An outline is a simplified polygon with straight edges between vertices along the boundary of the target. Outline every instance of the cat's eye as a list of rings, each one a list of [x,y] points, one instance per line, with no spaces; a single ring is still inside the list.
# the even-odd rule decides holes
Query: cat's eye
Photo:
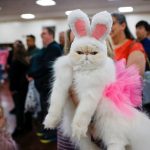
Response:
[[[89,54],[94,55],[95,55],[99,52],[94,51],[96,52],[92,52]]]
[[[77,51],[77,54],[82,55],[80,54],[85,54],[81,51]]]

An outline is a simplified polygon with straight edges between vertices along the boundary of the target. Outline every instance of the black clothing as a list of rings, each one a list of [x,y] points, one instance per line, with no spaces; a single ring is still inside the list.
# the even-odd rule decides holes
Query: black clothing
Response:
[[[141,41],[141,42],[143,46],[149,60],[150,61],[150,39],[146,38]],[[147,61],[146,62],[146,71],[150,70],[150,63],[149,65],[150,62]]]
[[[26,74],[28,67],[29,66],[17,60],[16,60],[12,61],[12,62],[10,66],[10,71],[9,75],[10,83],[10,89],[12,92],[17,91],[17,92],[25,90],[28,88],[28,82],[26,78]]]
[[[26,78],[26,74],[28,67],[29,66],[25,64],[20,61],[16,60],[13,60],[10,66],[9,80],[10,82],[10,90],[11,90],[13,94],[13,98],[15,106],[14,111],[16,115],[17,123],[17,127],[15,128],[20,130],[19,131],[23,130],[24,127],[25,129],[24,123],[25,119],[24,108],[25,102],[28,86],[28,82]]]

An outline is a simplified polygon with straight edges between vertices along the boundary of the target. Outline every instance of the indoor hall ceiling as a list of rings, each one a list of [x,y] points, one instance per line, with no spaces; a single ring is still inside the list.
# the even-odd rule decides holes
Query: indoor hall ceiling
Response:
[[[0,22],[9,21],[22,21],[24,20],[20,18],[20,15],[23,13],[31,13],[35,14],[36,18],[34,19],[47,19],[62,18],[66,17],[65,12],[65,11],[79,8],[83,10],[90,15],[92,15],[100,11],[107,10],[111,12],[116,11],[117,11],[117,8],[123,6],[132,6],[134,9],[134,13],[150,13],[150,0],[54,0],[56,1],[56,5],[43,7],[36,4],[36,0],[0,0]]]

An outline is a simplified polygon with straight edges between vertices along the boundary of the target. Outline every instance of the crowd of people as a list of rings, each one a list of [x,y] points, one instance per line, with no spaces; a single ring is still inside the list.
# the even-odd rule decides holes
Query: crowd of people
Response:
[[[27,49],[25,47],[22,41],[16,40],[13,45],[13,51],[9,55],[7,59],[7,67],[6,67],[8,75],[9,86],[13,99],[14,104],[14,108],[9,113],[16,115],[16,127],[12,135],[14,139],[19,136],[23,136],[25,133],[33,131],[33,126],[36,126],[36,133],[40,138],[41,143],[45,144],[57,140],[57,150],[75,150],[76,148],[68,137],[64,137],[60,127],[56,129],[52,130],[48,129],[44,129],[43,122],[47,112],[49,106],[48,102],[48,98],[51,94],[51,90],[53,85],[53,64],[57,58],[63,55],[67,55],[69,52],[71,44],[74,39],[74,35],[70,29],[64,32],[60,32],[60,43],[55,42],[55,33],[53,29],[49,27],[44,27],[41,32],[41,36],[43,44],[43,48],[41,49],[36,47],[36,39],[34,35],[27,35],[26,39]],[[123,14],[113,13],[112,16],[113,21],[112,30],[109,37],[106,41],[108,50],[108,56],[116,61],[120,60],[124,58],[126,61],[126,65],[127,67],[134,64],[139,68],[139,74],[144,78],[144,72],[150,70],[150,24],[146,21],[142,20],[138,22],[135,27],[136,33],[137,38],[134,38],[129,29],[127,23],[125,16]],[[26,96],[30,92],[29,89],[30,83],[34,81],[34,87],[37,91],[39,97],[39,101],[37,105],[41,106],[39,111],[35,118],[33,114],[37,106],[34,105],[35,108],[30,110],[25,110],[26,101],[28,97]],[[4,148],[4,150],[11,150],[16,148],[16,145],[11,136],[6,136],[10,138],[2,138],[3,135],[2,132],[5,125],[4,121],[4,117],[1,113],[2,109],[0,106],[0,140],[0,146],[7,147],[4,145],[8,145],[6,140],[8,140],[12,147]],[[75,106],[79,103],[74,92],[70,89],[69,94]],[[150,114],[150,104],[144,107]],[[91,128],[91,137],[93,137],[94,132]],[[100,143],[93,138],[92,139],[94,143]],[[0,69],[2,66],[0,63]],[[100,144],[101,146],[104,144]],[[0,74],[1,77],[1,71]]]

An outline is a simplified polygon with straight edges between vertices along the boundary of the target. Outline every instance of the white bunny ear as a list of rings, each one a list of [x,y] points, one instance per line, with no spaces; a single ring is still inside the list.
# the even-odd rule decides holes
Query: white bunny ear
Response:
[[[83,12],[79,9],[72,11],[68,18],[68,22],[71,29],[75,36],[76,37],[81,37],[86,36],[90,34],[90,22],[88,16]]]
[[[98,40],[105,40],[108,34],[110,33],[112,25],[112,19],[111,14],[106,11],[102,11],[104,12],[101,12],[97,14],[93,17],[91,27],[92,33],[92,37],[96,38]]]

